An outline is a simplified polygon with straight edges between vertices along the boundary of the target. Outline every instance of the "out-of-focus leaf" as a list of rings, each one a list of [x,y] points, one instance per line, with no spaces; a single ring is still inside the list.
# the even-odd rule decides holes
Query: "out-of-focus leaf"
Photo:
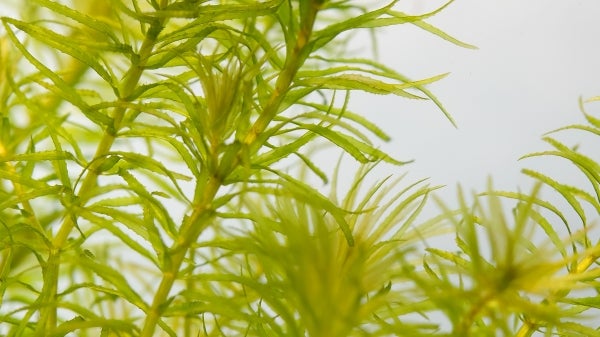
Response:
[[[87,53],[75,44],[67,37],[53,32],[38,25],[27,23],[13,19],[5,18],[3,20],[13,25],[19,29],[29,34],[29,35],[54,48],[72,56],[91,67],[98,75],[108,83],[112,85],[114,81],[109,72],[99,63],[94,55],[88,52]]]
[[[115,288],[119,293],[119,297],[144,311],[147,311],[148,306],[139,294],[135,291],[130,283],[121,271],[116,270],[109,266],[95,261],[89,258],[81,257],[79,261],[80,266],[95,273],[96,275],[115,287]]]
[[[75,160],[74,156],[70,153],[66,151],[43,151],[41,152],[27,153],[17,154],[10,156],[0,157],[0,162],[17,161],[47,161],[70,160]]]
[[[68,17],[89,28],[100,33],[116,43],[120,42],[118,38],[114,34],[113,29],[109,25],[90,16],[84,14],[78,11],[72,9],[57,2],[46,0],[34,0],[34,1],[47,8],[61,15]]]
[[[219,5],[202,5],[192,2],[177,2],[173,3],[163,10],[143,14],[153,17],[182,18],[192,18],[206,22],[222,21],[226,20],[241,19],[251,17],[260,16],[272,13],[282,4],[283,0],[274,0],[270,1],[249,3],[240,5],[235,4]]]
[[[138,329],[134,324],[120,319],[108,319],[100,318],[92,319],[79,317],[77,317],[72,319],[61,324],[51,331],[47,336],[60,337],[82,330],[93,328],[100,328],[107,329],[115,333],[119,332],[121,333],[134,334]]]
[[[354,239],[350,228],[344,217],[346,210],[341,209],[330,200],[314,189],[305,183],[294,178],[282,172],[269,169],[266,169],[276,174],[282,178],[281,184],[283,188],[283,191],[290,192],[296,198],[306,203],[320,208],[330,213],[336,221],[350,246],[354,246]]]
[[[388,83],[369,77],[357,74],[344,74],[344,75],[324,77],[306,78],[301,79],[295,82],[297,85],[301,85],[326,89],[351,90],[359,90],[371,93],[384,95],[388,94],[392,94],[409,98],[418,99],[423,99],[423,97],[407,92],[405,89],[411,88],[434,82],[448,75],[446,74],[440,75],[419,81],[413,82],[396,84]]]
[[[31,64],[43,74],[47,78],[51,80],[54,86],[45,86],[60,97],[76,106],[93,122],[99,125],[104,126],[110,124],[111,120],[109,117],[90,108],[80,96],[74,88],[63,80],[59,75],[55,73],[34,57],[22,43],[18,39],[3,17],[2,21],[8,36],[17,48]],[[31,103],[29,99],[17,88],[12,78],[8,78],[10,84],[16,94],[26,106],[30,107],[32,111],[36,111],[40,108]]]
[[[554,180],[550,177],[539,172],[527,169],[523,169],[522,172],[526,175],[538,180],[543,183],[551,187],[563,196],[565,199],[571,206],[580,218],[585,226],[587,222],[585,212],[579,201],[573,196],[570,190],[574,188],[574,187],[562,184]]]
[[[569,223],[566,218],[560,210],[551,203],[547,201],[537,198],[533,199],[533,204],[540,206],[550,211],[559,217],[569,231],[572,234]],[[481,194],[484,195],[494,195],[514,199],[524,201],[530,200],[531,196],[523,193],[507,191],[492,191]]]
[[[0,201],[0,210],[11,207],[14,207],[23,202],[35,199],[42,196],[51,195],[57,195],[64,191],[63,186],[49,186],[51,187],[42,188],[33,190],[19,195],[14,197],[7,200]]]
[[[571,336],[576,337],[574,336],[585,337],[600,337],[600,331],[581,324],[574,322],[561,322],[557,327],[558,332],[563,336]]]

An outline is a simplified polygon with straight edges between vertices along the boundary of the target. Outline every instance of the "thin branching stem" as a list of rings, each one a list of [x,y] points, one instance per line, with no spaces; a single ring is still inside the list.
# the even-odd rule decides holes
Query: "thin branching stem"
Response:
[[[241,150],[233,146],[231,150],[238,153],[231,162],[224,164],[230,167],[219,167],[209,178],[204,188],[195,190],[201,191],[202,196],[196,204],[191,215],[183,223],[180,229],[178,239],[173,245],[166,270],[163,271],[163,275],[159,286],[147,315],[140,337],[149,337],[153,335],[173,285],[186,255],[193,244],[208,225],[213,215],[212,202],[222,185],[224,176],[231,172],[240,164]],[[263,144],[257,144],[257,136],[263,132],[275,116],[298,70],[302,65],[306,57],[307,46],[319,7],[319,1],[312,1],[305,23],[298,33],[295,44],[292,49],[291,54],[287,55],[285,65],[277,79],[275,87],[267,105],[245,138],[243,142],[253,148],[258,148]],[[224,159],[229,155],[225,154]],[[198,200],[197,196],[194,200]]]
[[[44,284],[42,289],[40,319],[36,331],[36,336],[44,336],[47,332],[53,330],[57,323],[56,302],[61,253],[64,248],[68,238],[76,224],[73,216],[68,213],[52,241],[48,259],[43,269]],[[126,101],[131,93],[135,89],[158,36],[164,26],[165,18],[154,22],[148,31],[140,49],[137,62],[133,62],[123,81],[120,91],[121,100]],[[113,124],[107,127],[95,152],[94,159],[104,157],[110,150],[115,140],[117,132],[121,126],[122,120],[126,110],[125,105],[119,105],[114,109],[113,118]],[[98,160],[93,160],[79,190],[79,196],[84,197],[96,186],[98,175],[97,168],[102,162]]]

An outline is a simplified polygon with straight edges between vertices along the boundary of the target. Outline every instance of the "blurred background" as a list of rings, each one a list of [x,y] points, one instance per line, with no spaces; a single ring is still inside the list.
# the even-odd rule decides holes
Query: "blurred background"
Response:
[[[407,25],[383,30],[378,36],[379,60],[415,80],[447,72],[452,74],[428,87],[441,101],[456,121],[458,128],[454,128],[431,102],[406,100],[398,97],[353,95],[353,109],[363,112],[391,135],[394,139],[381,147],[401,159],[415,159],[414,163],[406,167],[414,177],[430,177],[433,183],[449,185],[440,195],[454,196],[457,182],[467,190],[475,189],[480,191],[486,188],[487,178],[492,175],[495,187],[512,190],[532,185],[519,173],[522,167],[534,167],[573,184],[585,179],[562,160],[549,158],[517,160],[524,154],[552,148],[541,140],[544,133],[566,125],[585,122],[579,107],[579,98],[585,100],[600,94],[600,2],[587,0],[457,0],[443,11],[427,21],[462,41],[477,46],[478,50],[459,48],[412,25]],[[577,144],[590,156],[598,158],[600,147],[594,137],[586,138],[583,133],[565,132],[556,136],[570,146]],[[399,3],[399,10],[415,14],[433,11],[445,1],[404,0]],[[585,104],[588,113],[600,112],[600,103]]]

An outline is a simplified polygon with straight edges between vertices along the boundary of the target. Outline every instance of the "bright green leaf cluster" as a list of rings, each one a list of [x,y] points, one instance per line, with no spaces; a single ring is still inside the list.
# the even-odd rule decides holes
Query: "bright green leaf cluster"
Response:
[[[424,222],[419,217],[433,189],[422,180],[399,189],[402,180],[368,183],[367,174],[379,164],[406,165],[379,149],[379,142],[391,139],[382,129],[348,106],[353,91],[432,101],[452,124],[452,118],[426,86],[445,77],[446,73],[415,81],[373,60],[347,55],[348,39],[355,31],[409,23],[456,45],[473,48],[426,22],[453,2],[420,16],[398,12],[395,1],[273,0],[269,1],[135,0],[86,1],[31,0],[17,17],[3,17],[0,33],[0,334],[10,336],[407,336],[532,335],[536,330],[547,334],[597,336],[597,331],[578,317],[599,306],[595,295],[578,296],[577,290],[595,291],[597,272],[593,267],[600,254],[588,223],[600,209],[599,163],[553,138],[545,138],[555,150],[531,154],[559,156],[572,162],[590,181],[591,191],[561,183],[542,173],[526,169],[525,173],[559,193],[583,223],[578,229],[559,208],[534,191],[528,194],[492,190],[475,200],[472,207],[460,196],[461,207]],[[329,144],[361,166],[346,192],[339,181],[348,169],[340,163],[332,176],[312,155],[314,148]],[[429,246],[429,238],[449,230],[456,234],[457,252]],[[588,124],[566,127],[600,135],[598,119],[586,113]],[[518,200],[511,218],[505,216],[500,200]],[[314,177],[331,184],[328,194],[310,184]],[[529,234],[538,231],[547,237],[546,246],[537,246]],[[553,224],[555,215],[571,235],[565,238]],[[447,316],[447,325],[432,318],[435,313]]]

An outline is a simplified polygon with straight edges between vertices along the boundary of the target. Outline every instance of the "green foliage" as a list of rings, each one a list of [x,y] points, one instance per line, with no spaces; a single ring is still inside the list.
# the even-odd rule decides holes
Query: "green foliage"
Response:
[[[451,123],[455,122],[426,85],[444,78],[444,74],[414,81],[376,61],[347,55],[348,38],[360,30],[408,23],[461,47],[473,48],[426,22],[453,1],[430,13],[410,16],[395,9],[396,1],[378,2],[305,0],[239,1],[154,0],[73,1],[34,0],[20,7],[20,17],[2,17],[0,52],[0,334],[10,336],[474,336],[520,335],[600,336],[591,319],[599,307],[596,263],[600,255],[592,224],[600,209],[600,163],[549,135],[545,139],[554,149],[525,156],[558,156],[575,165],[591,186],[571,186],[534,169],[523,172],[539,182],[530,193],[493,190],[467,200],[461,193],[458,206],[424,222],[419,215],[437,186],[386,179],[369,184],[368,173],[379,164],[406,165],[378,149],[377,142],[390,140],[382,130],[348,107],[352,91],[432,101]],[[311,157],[311,150],[327,143],[361,165],[349,187],[340,186],[341,163],[331,175]],[[563,128],[600,135],[600,120],[584,111],[587,123]],[[455,235],[456,250],[431,247],[437,235]],[[556,191],[565,201],[566,208],[542,198],[541,187]],[[328,192],[312,187],[314,178],[329,184]],[[576,213],[578,221],[569,220],[568,212]],[[512,212],[506,212],[506,202],[512,202]]]

